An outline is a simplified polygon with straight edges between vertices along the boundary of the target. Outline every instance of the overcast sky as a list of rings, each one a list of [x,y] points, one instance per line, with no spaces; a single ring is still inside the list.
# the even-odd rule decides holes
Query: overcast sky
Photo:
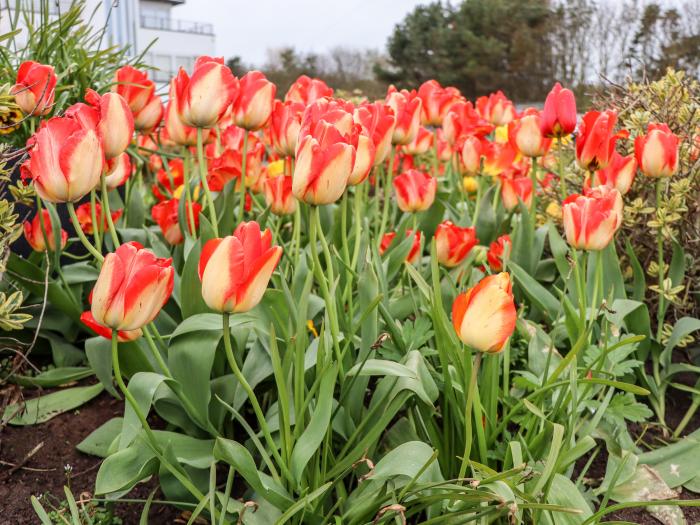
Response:
[[[176,18],[213,23],[217,40],[217,54],[227,57],[238,55],[248,64],[262,65],[266,58],[266,49],[291,45],[300,51],[322,53],[337,45],[358,48],[373,48],[382,50],[395,25],[416,5],[425,4],[427,0],[187,0],[184,5],[173,8],[172,16]]]

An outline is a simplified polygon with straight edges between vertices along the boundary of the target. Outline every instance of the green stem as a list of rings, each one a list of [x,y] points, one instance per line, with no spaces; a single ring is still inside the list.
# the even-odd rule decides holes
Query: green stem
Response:
[[[353,252],[351,262],[351,268],[354,272],[358,262],[361,243],[361,234],[362,216],[364,193],[366,187],[366,183],[363,183],[355,187],[355,193],[353,201],[353,211],[354,241]]]
[[[472,227],[476,227],[479,212],[481,204],[482,196],[482,177],[478,176],[476,177],[477,184],[477,192],[475,204],[474,213],[472,219]]]
[[[246,181],[247,161],[248,130],[244,131],[243,143],[241,167],[240,197],[238,219],[238,223],[243,222],[245,210]]]
[[[692,419],[696,412],[700,406],[700,398],[694,395],[693,401],[675,430],[673,434],[673,438],[678,438],[687,425]]]
[[[102,207],[104,211],[110,234],[115,250],[121,245],[112,219],[109,202],[109,198],[105,174],[103,173],[101,177],[101,187]],[[104,224],[101,219],[99,225],[100,227]],[[96,230],[97,228],[97,224],[93,223]]]
[[[595,314],[599,307],[599,294],[604,289],[602,286],[603,277],[602,273],[603,259],[603,255],[602,250],[598,250],[596,254],[596,264],[594,280],[594,287],[592,296],[591,307],[592,310],[590,323],[592,324],[595,320]]]
[[[148,326],[144,326],[142,329],[143,334],[148,344],[148,346],[154,358],[158,364],[162,371],[168,378],[172,377],[171,373],[160,352],[152,338]]]
[[[531,159],[532,165],[530,174],[532,182],[532,199],[531,206],[530,210],[531,214],[536,213],[537,207],[537,157],[532,157]],[[534,223],[534,214],[532,219]]]
[[[206,195],[209,212],[209,217],[211,222],[215,237],[219,238],[218,227],[218,222],[213,198],[207,180],[207,168],[204,156],[204,152],[202,134],[202,128],[197,128],[197,146],[198,162],[200,175],[200,179]]]
[[[103,263],[104,259],[103,255],[92,245],[86,237],[80,226],[80,224],[76,214],[73,202],[66,202],[67,206],[72,223],[78,237],[84,246],[93,257],[98,261],[100,265]]]
[[[658,270],[658,278],[659,296],[657,310],[657,341],[661,340],[665,315],[665,299],[663,294],[664,286],[665,267],[664,258],[664,240],[661,226],[657,231]],[[662,189],[663,179],[659,178],[656,184],[656,204],[657,210],[661,208],[662,194]]]
[[[271,435],[263,412],[259,403],[253,391],[239,367],[234,356],[230,338],[230,328],[229,324],[230,312],[222,312],[223,328],[223,337],[226,356],[230,367],[239,383],[246,393],[260,425],[267,444],[284,475],[291,481],[292,476],[283,460]]]
[[[96,212],[96,193],[94,189],[90,193],[91,217],[93,227],[93,239],[95,246],[101,249],[101,243],[100,228],[98,227],[102,225],[101,221],[98,224],[98,218]]]
[[[562,140],[563,139],[559,137],[557,147],[558,145],[558,155],[559,181],[560,195],[562,202],[566,199],[567,193],[566,180],[564,170],[564,150]]]
[[[482,352],[477,352],[472,366],[470,382],[468,389],[464,416],[465,430],[465,446],[461,464],[458,477],[463,478],[465,477],[467,466],[470,461],[471,448],[472,444],[472,420],[473,418],[472,409],[477,380],[478,372],[482,358]],[[466,359],[470,359],[469,355]]]
[[[193,200],[191,192],[190,178],[189,178],[191,166],[191,157],[189,149],[185,148],[185,152],[183,162],[183,180],[186,202],[186,210],[188,217],[188,229],[193,239],[196,239],[196,232],[193,207]],[[172,177],[169,170],[167,170],[171,180],[171,186],[174,190],[174,184],[172,181]],[[167,159],[164,159],[164,163],[167,167]]]
[[[395,154],[395,146],[392,144],[390,151],[389,164],[388,170],[384,180],[385,185],[384,192],[384,198],[378,239],[381,240],[386,230],[391,199],[391,183],[393,179],[393,175]]]

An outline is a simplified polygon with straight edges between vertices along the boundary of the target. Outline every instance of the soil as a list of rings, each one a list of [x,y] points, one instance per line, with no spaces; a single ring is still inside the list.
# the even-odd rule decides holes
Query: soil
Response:
[[[69,485],[76,499],[88,499],[92,493],[96,476],[101,459],[81,453],[74,447],[95,429],[111,418],[123,415],[123,403],[104,392],[77,410],[60,415],[41,425],[12,427],[8,425],[0,432],[0,525],[21,525],[39,523],[30,503],[30,496],[50,495],[47,501],[56,506],[64,499],[63,485]],[[150,510],[148,524],[178,523],[181,511],[173,507],[154,503]],[[139,524],[142,505],[121,503],[115,506],[115,515],[120,517],[125,525]],[[129,494],[129,498],[145,500],[158,483],[154,478],[148,483],[140,484]],[[43,445],[28,460],[27,455],[39,445]],[[65,470],[69,464],[70,472]],[[51,509],[45,503],[44,508]]]

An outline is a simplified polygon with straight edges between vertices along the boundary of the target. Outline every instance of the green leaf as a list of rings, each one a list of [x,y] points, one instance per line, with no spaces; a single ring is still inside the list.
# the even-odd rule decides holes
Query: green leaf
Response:
[[[374,469],[366,480],[385,481],[391,480],[396,487],[400,487],[412,480],[419,483],[439,482],[444,480],[438,463],[434,461],[434,451],[432,447],[421,441],[409,441],[398,446],[389,452],[376,464]]]
[[[508,265],[516,281],[522,288],[525,294],[531,302],[545,314],[551,322],[558,318],[560,307],[559,301],[548,291],[516,263],[511,261]]]
[[[77,450],[87,454],[105,458],[109,455],[110,447],[121,431],[123,424],[123,417],[116,417],[107,421],[92,432],[76,446]]]
[[[47,421],[58,415],[76,408],[86,403],[101,393],[103,389],[101,383],[89,386],[77,387],[61,390],[42,396],[28,400],[24,403],[8,405],[5,409],[2,421],[8,421],[12,425],[31,425]]]
[[[290,470],[295,480],[299,482],[309,461],[324,439],[328,430],[333,404],[333,394],[337,373],[337,366],[331,366],[322,375],[315,409],[304,431],[294,446],[290,461]]]
[[[393,361],[374,359],[369,359],[364,363],[359,363],[352,367],[347,373],[348,376],[358,375],[359,376],[383,376],[406,377],[417,379],[415,373],[404,365]]]
[[[32,506],[35,512],[41,521],[42,525],[53,525],[54,522],[50,519],[44,508],[38,500],[33,494],[30,499]]]
[[[646,280],[644,271],[637,257],[633,247],[629,239],[626,239],[626,252],[630,262],[633,272],[633,289],[631,297],[637,301],[643,301],[645,296],[646,288]]]
[[[100,270],[88,262],[85,261],[63,266],[62,270],[67,283],[70,284],[78,284],[96,281]]]
[[[668,355],[667,361],[670,365],[670,353],[685,336],[695,331],[700,330],[700,319],[688,317],[683,317],[677,321],[673,328],[673,330],[664,348],[662,356],[662,361],[664,360],[663,355]]]
[[[25,387],[31,387],[36,386],[46,388],[60,386],[92,376],[94,371],[87,367],[58,367],[42,372],[34,376],[16,375],[11,378],[13,382]]]
[[[180,301],[182,316],[185,319],[197,314],[201,314],[211,311],[202,298],[201,283],[198,272],[198,268],[202,244],[200,239],[193,247],[189,253],[182,271],[180,289]]]
[[[555,525],[580,525],[593,514],[587,502],[577,487],[566,477],[560,474],[554,474],[547,498],[547,503],[578,510],[579,514],[560,512],[556,513],[544,512],[540,515],[545,523]]]

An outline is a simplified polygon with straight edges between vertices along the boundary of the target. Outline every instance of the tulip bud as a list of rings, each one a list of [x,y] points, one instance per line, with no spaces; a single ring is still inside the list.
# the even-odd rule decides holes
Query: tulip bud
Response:
[[[501,177],[501,195],[504,206],[507,211],[513,211],[518,205],[521,200],[528,209],[532,203],[533,191],[532,179],[526,176],[513,176],[505,175]]]
[[[563,202],[563,222],[568,243],[574,248],[586,250],[603,250],[611,241],[615,233],[622,224],[623,210],[623,203],[621,195],[616,189],[605,186],[601,186],[591,189],[585,196],[576,194],[570,196]]]
[[[207,305],[214,310],[220,312],[238,313],[248,311],[259,303],[266,289],[271,276],[277,265],[282,254],[282,247],[272,245],[272,233],[267,229],[261,234],[259,225],[255,222],[248,222],[239,224],[232,236],[210,240],[203,247],[199,264],[199,275],[202,282],[202,295]]]
[[[105,181],[108,189],[114,189],[125,183],[132,173],[132,168],[129,154],[125,152],[117,157],[107,160],[105,165],[106,169]]]
[[[405,145],[414,140],[420,126],[421,111],[422,103],[414,91],[403,90],[399,91],[390,87],[386,99],[385,103],[392,108],[396,121],[392,138],[392,143],[398,145]]]
[[[562,88],[561,84],[557,82],[546,98],[540,121],[540,127],[542,134],[546,137],[562,137],[572,134],[576,128],[577,114],[575,97],[571,90]]]
[[[179,199],[176,198],[160,202],[153,206],[151,210],[151,215],[154,221],[158,224],[167,243],[171,245],[177,245],[184,242],[184,235],[180,227],[179,218]],[[190,230],[197,230],[199,226],[199,217],[202,207],[199,203],[195,202],[191,204],[192,213],[190,214],[190,203],[185,203],[184,215],[187,226]],[[194,226],[189,216],[192,215]]]
[[[297,207],[297,201],[292,192],[292,176],[279,175],[275,177],[270,177],[265,180],[265,200],[272,213],[280,216],[294,213]]]
[[[306,106],[313,103],[322,98],[333,96],[333,90],[322,80],[302,75],[290,86],[285,96],[285,102],[298,102]]]
[[[409,155],[421,155],[427,153],[432,148],[433,142],[433,133],[424,127],[420,126],[413,140],[403,146],[403,151]]]
[[[510,257],[512,246],[512,242],[508,234],[501,236],[495,241],[490,244],[487,254],[487,261],[492,271],[499,272],[503,270],[505,264]]]
[[[533,108],[528,108],[519,119],[511,121],[508,126],[508,134],[511,145],[523,155],[527,157],[542,157],[548,150],[551,145],[551,140],[544,137],[540,128],[540,122],[541,120],[539,112]]]
[[[92,208],[91,203],[87,202],[82,204],[76,208],[76,215],[80,226],[83,232],[89,235],[94,233],[95,226],[92,219]],[[97,221],[99,233],[107,230],[108,226],[107,216],[105,216],[100,203],[95,203],[95,217]],[[120,209],[111,213],[111,217],[114,224],[121,216],[124,210]]]
[[[182,68],[173,82],[178,106],[177,110],[185,124],[197,128],[210,128],[214,127],[234,101],[239,91],[239,82],[233,75],[228,67],[224,65],[223,58],[214,58],[206,56],[201,56],[196,60],[191,79]]]
[[[437,179],[426,173],[413,169],[411,169],[394,178],[393,183],[395,189],[398,207],[403,211],[410,213],[427,210],[432,204],[435,198],[437,187]]]
[[[437,255],[438,262],[444,266],[451,268],[456,266],[463,262],[471,250],[478,242],[475,228],[471,227],[460,227],[448,220],[439,224],[435,231],[435,235]]]
[[[26,220],[23,224],[24,236],[28,243],[34,251],[41,252],[47,250],[47,241],[49,251],[55,251],[56,247],[52,222],[48,210],[42,210],[42,214],[40,219],[39,213],[35,215],[31,222]],[[61,228],[61,249],[65,247],[67,240],[67,232]],[[42,232],[42,217],[44,229]],[[44,237],[45,232],[46,238]]]
[[[289,102],[283,103],[279,101],[275,101],[270,122],[270,132],[272,145],[277,153],[282,156],[294,156],[297,145],[298,137],[301,125],[302,114],[305,108],[302,103]]]
[[[99,184],[104,162],[103,150],[96,131],[91,128],[85,128],[76,120],[64,117],[55,117],[43,122],[37,133],[28,140],[29,158],[23,165],[23,172],[31,176],[37,192],[41,198],[50,202],[74,202],[79,200]]]
[[[171,295],[174,282],[174,272],[170,259],[157,258],[151,251],[143,248],[139,243],[129,242],[118,247],[115,252],[107,254],[92,293],[92,301],[91,312],[95,321],[99,324],[115,330],[131,331],[139,329],[152,321],[156,317]]]
[[[640,135],[635,140],[635,154],[640,169],[645,176],[654,178],[663,177],[670,177],[675,174],[678,168],[678,149],[679,139],[670,129],[666,124],[661,124],[653,123],[648,125],[648,131],[646,135]]]
[[[422,235],[420,231],[413,232],[411,229],[406,229],[406,237],[413,237],[413,242],[410,250],[406,257],[405,261],[410,264],[414,264],[419,260],[422,249]],[[380,255],[384,255],[393,243],[396,236],[396,232],[388,232],[382,237],[379,248]]]
[[[461,152],[462,166],[467,174],[477,174],[481,168],[481,160],[483,148],[482,143],[476,136],[466,136]]]
[[[492,353],[497,353],[503,350],[506,343],[514,331],[517,318],[509,273],[500,273],[485,277],[475,286],[465,293],[458,295],[453,304],[452,311],[453,325],[458,336],[464,344],[478,351]]]
[[[616,140],[627,135],[627,132],[613,133],[617,118],[616,112],[609,110],[603,112],[591,111],[585,114],[580,125],[576,141],[576,154],[579,165],[584,169],[591,171],[599,170],[608,166],[614,152]]]
[[[635,178],[637,167],[637,163],[633,155],[623,156],[614,151],[610,162],[606,168],[594,172],[590,186],[609,186],[613,187],[619,191],[621,195],[624,195],[630,190]]]
[[[32,61],[25,61],[19,66],[15,85],[10,89],[10,94],[14,96],[15,102],[26,116],[43,116],[50,112],[54,103],[55,88],[57,80],[53,67]]]
[[[250,131],[256,131],[266,126],[270,118],[272,111],[276,93],[276,85],[266,79],[264,74],[258,71],[250,71],[243,76],[240,81],[240,90],[233,104],[234,121],[236,125]]]

